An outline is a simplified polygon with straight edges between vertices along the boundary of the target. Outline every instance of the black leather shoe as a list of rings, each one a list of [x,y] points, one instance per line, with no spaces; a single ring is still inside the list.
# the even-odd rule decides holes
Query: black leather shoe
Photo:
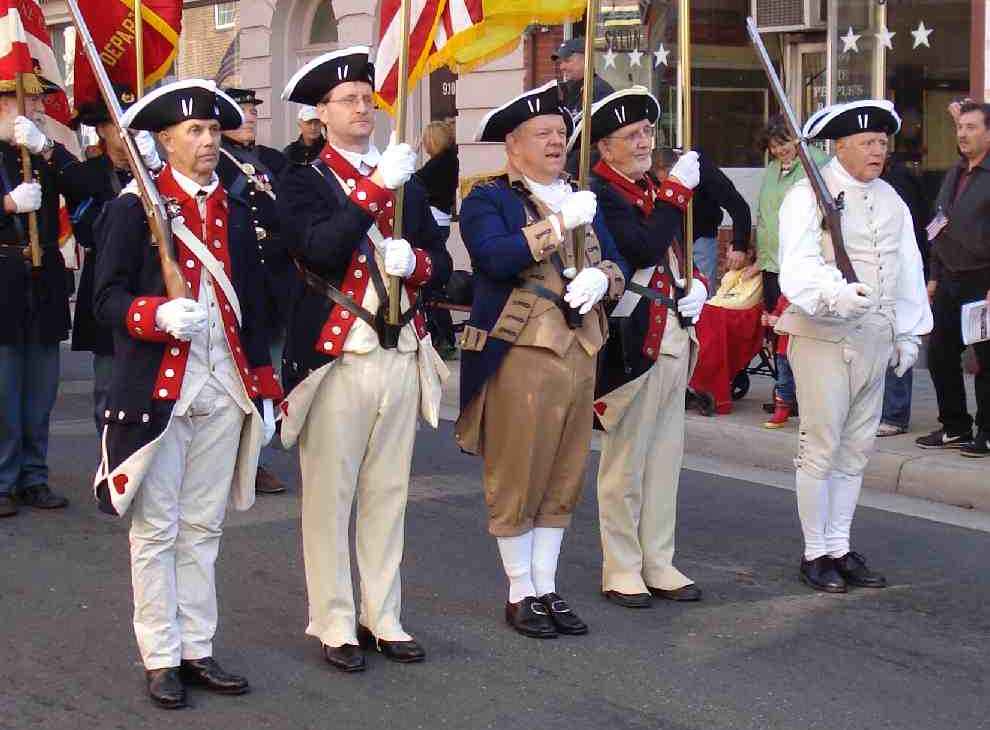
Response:
[[[425,650],[416,640],[392,641],[379,639],[373,635],[371,631],[359,624],[357,634],[360,646],[366,650],[377,650],[388,659],[400,663],[416,663],[424,660],[426,656]]]
[[[564,599],[556,593],[552,592],[539,597],[539,600],[549,612],[552,621],[558,633],[568,635],[582,635],[588,633],[588,627],[570,607]]]
[[[800,577],[803,582],[816,590],[829,593],[843,593],[847,592],[846,582],[836,569],[834,559],[826,555],[810,561],[802,559],[800,569]]]
[[[0,518],[13,516],[18,513],[18,507],[16,502],[10,495],[0,495]]]
[[[859,587],[874,588],[884,588],[888,585],[885,577],[869,569],[863,556],[856,552],[850,552],[841,557],[833,559],[836,571],[840,574],[848,585]]]
[[[218,694],[235,695],[245,694],[250,691],[248,680],[241,676],[226,672],[211,656],[195,660],[181,660],[180,673],[182,680],[188,684],[200,686]]]
[[[330,665],[339,670],[347,673],[364,671],[366,668],[366,662],[364,654],[359,646],[351,644],[345,644],[338,646],[331,646],[323,644],[322,647],[325,659]]]
[[[68,505],[68,499],[52,491],[47,484],[42,484],[23,488],[17,491],[16,498],[20,505],[33,507],[39,509],[54,509],[63,508]]]
[[[180,677],[180,671],[178,667],[169,667],[152,670],[146,670],[146,676],[149,696],[158,705],[166,709],[174,709],[186,707],[186,692]]]
[[[506,622],[518,632],[532,638],[557,638],[557,630],[554,621],[550,618],[549,611],[537,597],[527,597],[516,603],[506,603],[505,612]]]
[[[613,590],[603,591],[603,596],[608,600],[618,605],[629,608],[647,608],[652,606],[652,598],[650,593],[634,594],[625,594]]]
[[[651,587],[647,587],[652,595],[668,600],[684,602],[700,601],[702,596],[701,589],[697,585],[692,583],[677,589],[670,590]]]

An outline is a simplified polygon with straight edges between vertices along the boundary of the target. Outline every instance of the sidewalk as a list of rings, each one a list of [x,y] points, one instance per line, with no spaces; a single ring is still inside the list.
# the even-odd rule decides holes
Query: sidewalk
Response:
[[[864,485],[870,489],[922,498],[959,507],[990,512],[990,459],[968,459],[953,451],[946,452],[919,449],[914,443],[914,439],[938,427],[935,393],[927,369],[915,371],[911,429],[907,434],[879,439],[866,471]],[[704,417],[692,411],[687,416],[686,453],[692,456],[712,458],[742,467],[763,469],[785,473],[792,472],[797,445],[798,420],[793,418],[785,428],[770,431],[762,426],[767,417],[760,406],[771,399],[772,381],[768,377],[752,376],[750,391],[744,399],[736,402],[733,413],[725,416]],[[452,420],[456,418],[458,410],[459,362],[450,362],[451,376],[444,388],[442,417]],[[971,408],[975,408],[972,392],[972,376],[967,377]]]

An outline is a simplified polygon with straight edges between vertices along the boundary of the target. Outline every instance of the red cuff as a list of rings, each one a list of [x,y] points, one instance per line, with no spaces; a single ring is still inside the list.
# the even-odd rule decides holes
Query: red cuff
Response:
[[[349,195],[350,200],[356,204],[372,216],[376,218],[384,212],[393,198],[393,192],[375,184],[370,177],[359,179],[355,188]]]
[[[693,190],[668,178],[661,185],[659,199],[676,207],[683,212],[685,212],[693,196]]]
[[[169,301],[166,297],[137,297],[132,302],[125,319],[125,325],[129,333],[133,338],[144,341],[165,343],[170,340],[169,334],[155,325],[156,312],[159,306]]]
[[[259,397],[263,399],[271,399],[276,402],[280,401],[283,397],[283,393],[280,385],[275,375],[273,367],[269,365],[251,369],[251,378],[256,384],[259,390]]]
[[[430,254],[424,250],[419,248],[412,248],[416,259],[416,266],[412,273],[406,278],[406,282],[411,286],[418,287],[425,285],[431,279],[433,272],[432,259]]]

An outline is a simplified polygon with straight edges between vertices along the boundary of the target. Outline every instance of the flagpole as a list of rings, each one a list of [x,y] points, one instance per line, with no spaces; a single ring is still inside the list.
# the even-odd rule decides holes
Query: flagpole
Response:
[[[401,41],[398,59],[398,83],[396,103],[396,144],[405,142],[408,110],[409,75],[408,70],[409,43],[411,16],[411,0],[400,0],[400,35]],[[398,325],[400,320],[401,288],[401,279],[396,276],[389,276],[387,282],[389,303],[386,322],[390,325]],[[393,238],[402,238],[404,190],[400,185],[395,194],[395,206],[393,220]]]
[[[31,263],[33,268],[40,268],[42,264],[42,253],[39,238],[37,214],[33,211],[28,214],[29,247]],[[15,87],[18,116],[26,116],[26,104],[23,72],[16,72],[15,77]],[[21,146],[21,161],[23,182],[28,183],[33,182],[34,178],[30,156],[28,148]]]
[[[680,80],[681,108],[681,147],[684,153],[692,148],[692,90],[691,65],[690,0],[679,0],[678,19],[678,45],[679,59],[678,64]],[[685,239],[684,243],[685,259],[683,263],[684,270],[681,274],[685,282],[685,293],[689,292],[693,269],[693,245],[694,241],[693,224],[693,205],[689,202],[685,215]]]
[[[143,44],[143,23],[142,0],[133,0],[135,37],[135,45],[136,77],[135,94],[138,99],[142,98],[144,94],[144,82],[145,78]]]

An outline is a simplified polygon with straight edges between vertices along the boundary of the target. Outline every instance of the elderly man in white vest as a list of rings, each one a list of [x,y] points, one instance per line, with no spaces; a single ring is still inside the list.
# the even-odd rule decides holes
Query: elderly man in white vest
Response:
[[[832,106],[813,115],[803,128],[805,139],[835,139],[835,158],[821,170],[831,195],[843,202],[842,229],[844,243],[858,282],[847,282],[835,264],[835,247],[822,223],[822,215],[809,180],[798,182],[785,198],[780,210],[780,287],[790,304],[777,325],[777,331],[791,334],[788,353],[794,372],[801,412],[796,481],[798,509],[805,545],[800,571],[801,580],[816,590],[841,594],[850,586],[885,588],[886,579],[868,567],[864,557],[850,548],[851,524],[881,414],[884,374],[889,362],[900,375],[916,362],[921,336],[931,330],[933,322],[910,212],[893,188],[880,178],[890,137],[900,129],[900,119],[890,101],[868,100]]]

